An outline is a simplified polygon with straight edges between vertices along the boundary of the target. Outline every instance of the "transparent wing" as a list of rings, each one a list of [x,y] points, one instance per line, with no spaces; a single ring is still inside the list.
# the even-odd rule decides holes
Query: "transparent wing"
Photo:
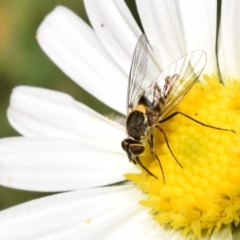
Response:
[[[135,107],[137,105],[140,98],[143,94],[146,88],[146,76],[147,72],[148,50],[148,43],[145,34],[142,34],[138,40],[134,52],[130,71],[129,78],[128,86],[127,99],[127,114],[129,114]]]
[[[197,80],[201,74],[206,64],[207,57],[204,51],[195,51],[186,55],[172,64],[161,73],[154,82],[145,93],[146,99],[148,99],[150,107],[154,107],[159,103],[161,114],[162,120],[177,104],[186,94],[191,88]]]

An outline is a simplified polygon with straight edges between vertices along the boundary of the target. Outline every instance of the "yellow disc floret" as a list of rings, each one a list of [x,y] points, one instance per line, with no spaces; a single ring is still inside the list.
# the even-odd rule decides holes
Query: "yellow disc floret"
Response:
[[[167,224],[176,229],[181,228],[184,234],[189,234],[194,238],[200,238],[203,231],[210,233],[214,230],[218,230],[223,225],[233,224],[238,225],[240,221],[240,105],[240,81],[229,81],[224,85],[219,83],[215,76],[204,76],[207,83],[197,82],[172,112],[179,111],[205,124],[224,129],[234,130],[236,132],[220,130],[204,126],[189,119],[181,115],[178,115],[160,125],[166,134],[169,145],[175,157],[183,167],[178,164],[171,153],[161,132],[156,128],[153,130],[155,142],[154,143],[154,149],[161,162],[165,178],[165,183],[163,182],[162,173],[158,163],[151,154],[147,145],[144,154],[140,156],[141,160],[158,179],[149,175],[143,170],[140,175],[134,174],[125,174],[126,178],[138,184],[139,188],[149,195],[147,199],[140,202],[141,204],[150,208],[153,215],[154,220],[158,221],[160,225]]]

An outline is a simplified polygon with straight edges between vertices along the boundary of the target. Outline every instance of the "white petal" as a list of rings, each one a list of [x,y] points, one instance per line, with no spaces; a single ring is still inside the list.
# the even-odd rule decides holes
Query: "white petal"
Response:
[[[26,138],[20,137],[14,138],[7,138],[0,140],[0,183],[5,186],[27,190],[42,191],[62,191],[106,185],[125,180],[123,174],[127,172],[139,171],[133,164],[129,163],[125,153],[99,144],[94,144],[86,142],[67,139],[39,138],[30,137]]]
[[[206,74],[216,71],[215,49],[216,9],[216,0],[205,1],[199,0],[193,1],[189,0],[171,1],[166,0],[160,1],[156,0],[151,1],[143,0],[137,0],[137,5],[141,20],[148,37],[151,45],[156,53],[158,59],[162,68],[166,67],[174,61],[186,54],[186,53],[197,50],[203,50],[207,53],[208,59],[208,63],[205,69]]]
[[[45,240],[50,239],[66,239],[70,240],[81,239],[149,239],[171,239],[164,236],[165,232],[157,223],[153,221],[151,216],[147,212],[148,210],[139,205],[138,201],[144,198],[143,194],[132,186],[121,186],[117,187],[111,187],[71,192],[47,197],[29,202],[6,210],[0,213],[0,230],[2,239],[14,240],[19,239],[30,240],[43,239]],[[178,233],[174,239],[184,239]]]
[[[229,225],[221,227],[219,231],[214,231],[210,239],[213,240],[217,240],[222,239],[227,240],[231,240],[233,239],[232,228],[230,223]]]
[[[67,138],[91,141],[95,143],[101,143],[113,148],[114,149],[121,149],[121,142],[125,136],[125,131],[124,127],[102,116],[81,103],[75,101],[69,95],[54,91],[39,88],[29,87],[16,87],[11,96],[10,107],[8,110],[8,119],[12,126],[22,134],[26,136],[39,136]]]
[[[238,24],[240,21],[239,8],[240,10],[240,2],[236,0],[230,1],[222,1],[222,6],[221,21],[219,37],[219,64],[222,77],[224,82],[229,78],[236,79],[240,80],[240,70],[239,66],[240,62],[240,44],[239,46],[240,39],[240,30]]]
[[[137,41],[141,34],[140,30],[123,0],[106,1],[90,0],[86,0],[85,3],[86,9],[94,29],[105,48],[122,69],[128,74],[130,70],[132,59],[132,57]],[[157,62],[154,54],[149,54],[148,59],[148,67],[147,78],[151,83],[161,71]],[[150,53],[150,47],[149,50]]]
[[[141,35],[141,31],[123,0],[104,1],[92,0],[85,0],[84,2],[88,16],[95,31],[104,46],[109,53],[112,57],[124,71],[125,73],[129,73],[133,51],[137,42],[137,38]]]
[[[92,29],[72,12],[64,7],[58,7],[46,17],[38,29],[37,38],[40,45],[46,53],[55,63],[60,69],[81,86],[101,101],[120,112],[125,113],[126,109],[125,104],[127,84],[127,76],[111,58],[100,43]]]

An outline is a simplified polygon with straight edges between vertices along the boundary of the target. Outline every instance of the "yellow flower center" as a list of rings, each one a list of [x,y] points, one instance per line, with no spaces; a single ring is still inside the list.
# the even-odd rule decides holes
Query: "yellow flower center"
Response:
[[[147,146],[144,154],[140,156],[142,162],[158,179],[149,175],[143,170],[141,174],[126,174],[125,177],[138,185],[141,190],[148,194],[147,199],[140,202],[144,206],[151,208],[154,220],[158,221],[160,225],[168,224],[174,228],[182,228],[184,234],[189,234],[200,239],[203,229],[210,234],[214,229],[218,230],[223,225],[234,223],[238,225],[240,221],[240,102],[240,82],[235,80],[223,85],[219,83],[215,76],[204,76],[207,84],[197,82],[172,112],[179,111],[188,115],[205,124],[220,128],[234,130],[235,132],[219,130],[207,127],[199,124],[183,116],[179,115],[162,124],[161,127],[165,132],[170,146],[174,155],[184,168],[181,168],[174,158],[169,150],[162,134],[158,129],[154,129],[154,149],[160,160],[162,165],[165,177],[165,185],[163,182],[162,172],[156,159],[152,156]]]

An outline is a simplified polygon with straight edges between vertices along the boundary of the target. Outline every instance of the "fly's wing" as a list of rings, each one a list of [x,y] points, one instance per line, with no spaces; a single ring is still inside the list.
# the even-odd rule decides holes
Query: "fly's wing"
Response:
[[[186,55],[172,64],[167,68],[159,75],[155,81],[149,88],[146,92],[145,95],[149,102],[149,105],[153,107],[159,104],[161,113],[162,120],[177,104],[186,94],[191,88],[197,80],[201,74],[205,66],[207,58],[204,51],[195,51]]]
[[[145,34],[142,34],[138,40],[134,52],[130,71],[129,78],[127,96],[127,115],[133,110],[138,103],[138,102],[140,98],[143,94],[146,88],[146,76],[147,72],[148,50],[148,43]]]

